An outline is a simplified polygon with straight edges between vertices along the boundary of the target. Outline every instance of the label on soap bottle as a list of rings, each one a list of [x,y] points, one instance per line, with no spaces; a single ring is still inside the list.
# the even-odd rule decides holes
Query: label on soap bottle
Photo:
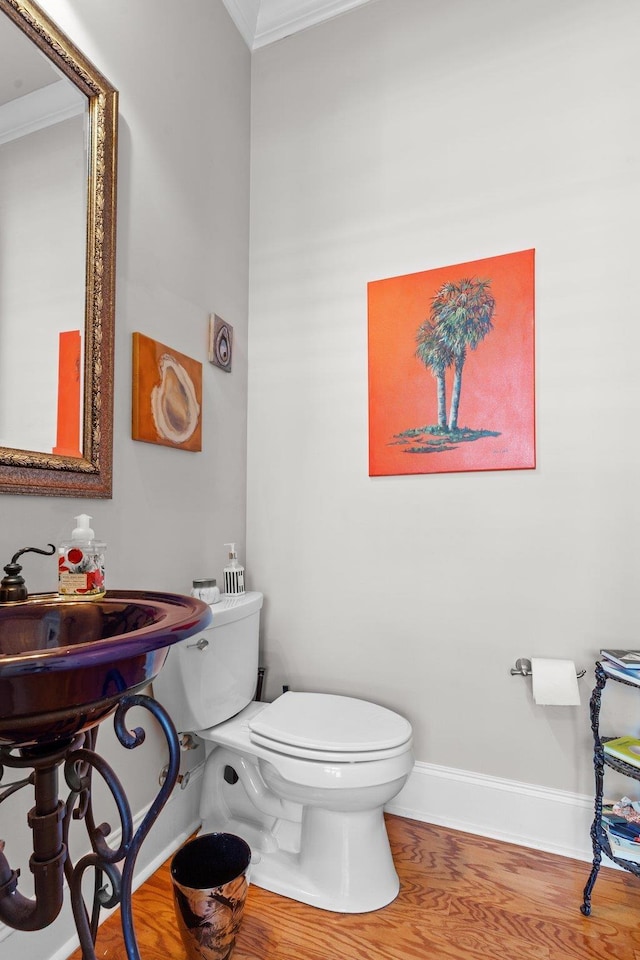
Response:
[[[78,599],[93,599],[103,596],[105,592],[105,568],[104,549],[99,549],[98,544],[83,545],[74,544],[62,544],[59,550],[58,567],[58,592],[60,596]]]

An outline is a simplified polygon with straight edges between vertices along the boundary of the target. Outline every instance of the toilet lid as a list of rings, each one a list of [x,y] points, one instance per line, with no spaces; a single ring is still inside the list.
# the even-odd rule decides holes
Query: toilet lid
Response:
[[[411,739],[412,730],[407,720],[387,708],[354,698],[328,694],[287,692],[249,721],[250,738],[265,745],[271,741],[275,750],[278,744],[308,751],[357,754],[389,752],[393,754]]]

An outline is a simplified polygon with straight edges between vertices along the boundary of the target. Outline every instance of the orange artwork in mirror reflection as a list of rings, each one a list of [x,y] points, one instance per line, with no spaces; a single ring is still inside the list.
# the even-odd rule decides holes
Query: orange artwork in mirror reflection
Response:
[[[81,398],[81,335],[79,330],[64,331],[59,334],[58,404],[57,409],[57,441],[52,453],[77,458],[83,457],[80,446]]]

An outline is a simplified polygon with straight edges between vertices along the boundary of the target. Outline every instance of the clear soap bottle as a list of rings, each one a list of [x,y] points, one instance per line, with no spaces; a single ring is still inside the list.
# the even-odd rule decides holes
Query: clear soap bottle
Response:
[[[92,518],[84,513],[75,518],[76,526],[72,532],[70,540],[61,543],[58,550],[58,593],[61,598],[77,600],[88,600],[100,598],[105,595],[105,556],[106,544],[95,539],[95,535],[89,524]]]

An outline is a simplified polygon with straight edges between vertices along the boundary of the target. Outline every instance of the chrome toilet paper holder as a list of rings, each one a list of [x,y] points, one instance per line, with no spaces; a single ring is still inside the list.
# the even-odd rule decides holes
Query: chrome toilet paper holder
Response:
[[[510,674],[514,676],[524,676],[524,677],[532,675],[532,669],[531,660],[524,658],[520,658],[516,660],[515,666],[510,669]],[[585,676],[586,672],[586,668],[577,672],[577,678],[579,679]]]

